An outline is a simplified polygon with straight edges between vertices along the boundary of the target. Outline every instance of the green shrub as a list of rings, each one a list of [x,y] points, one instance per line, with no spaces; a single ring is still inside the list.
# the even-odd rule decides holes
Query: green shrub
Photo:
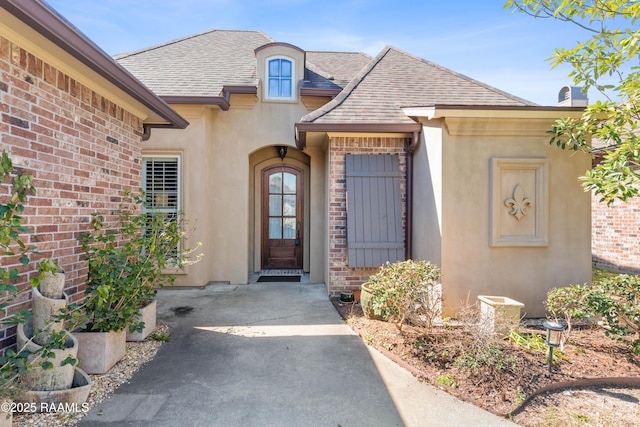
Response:
[[[30,261],[29,256],[36,248],[25,243],[20,235],[32,231],[22,224],[22,214],[29,195],[34,194],[35,190],[32,184],[33,177],[14,168],[13,162],[7,152],[2,152],[0,156],[0,181],[3,197],[0,206],[0,258],[2,262],[0,269],[0,310],[5,318],[0,322],[4,325],[16,325],[20,323],[25,323],[32,313],[28,309],[23,309],[7,317],[7,310],[15,301],[19,294],[18,289],[14,284],[20,277],[20,271],[18,266],[27,265]],[[33,367],[27,362],[28,353],[22,349],[7,349],[0,356],[0,397],[13,398],[23,390],[19,380],[20,375]]]
[[[592,285],[574,285],[554,289],[549,292],[545,304],[548,310],[554,317],[565,319],[568,325],[567,336],[572,324],[575,320],[599,316],[606,324],[606,334],[612,338],[628,344],[635,354],[640,354],[640,277],[629,275],[616,275],[602,278],[599,282]]]
[[[608,326],[607,335],[630,345],[634,354],[640,354],[640,277],[628,275],[620,275],[602,280],[600,284],[594,287],[593,291],[589,294],[588,303],[589,308],[601,316]]]
[[[571,285],[564,287],[551,289],[547,294],[547,299],[544,303],[547,310],[556,321],[563,319],[567,322],[567,328],[565,336],[568,340],[572,327],[575,321],[587,319],[591,318],[596,314],[593,309],[589,306],[588,302],[591,294],[594,290],[594,286],[586,285]]]
[[[438,267],[426,261],[407,260],[402,262],[388,263],[380,268],[379,272],[371,276],[366,283],[372,294],[372,305],[375,314],[394,323],[400,330],[405,322],[431,329],[434,320],[441,314],[441,302],[440,295],[435,288],[441,278],[441,273]]]
[[[70,305],[66,314],[84,329],[91,331],[119,331],[128,327],[130,332],[141,331],[144,326],[143,322],[135,322],[139,310],[151,301],[155,296],[159,287],[173,283],[176,277],[172,274],[165,274],[167,269],[180,270],[185,264],[194,262],[200,259],[200,253],[195,261],[189,260],[193,250],[187,249],[177,249],[186,235],[185,229],[186,223],[182,214],[170,216],[157,212],[143,212],[144,194],[128,195],[117,212],[117,224],[108,224],[103,213],[92,214],[91,231],[82,234],[79,239],[85,252],[88,265],[87,297],[84,302]]]

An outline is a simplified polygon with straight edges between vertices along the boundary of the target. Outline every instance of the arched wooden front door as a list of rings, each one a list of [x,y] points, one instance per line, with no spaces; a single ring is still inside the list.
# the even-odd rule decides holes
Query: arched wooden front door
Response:
[[[264,169],[262,175],[262,269],[285,268],[302,268],[303,240],[303,171],[297,168],[287,165],[276,165]]]

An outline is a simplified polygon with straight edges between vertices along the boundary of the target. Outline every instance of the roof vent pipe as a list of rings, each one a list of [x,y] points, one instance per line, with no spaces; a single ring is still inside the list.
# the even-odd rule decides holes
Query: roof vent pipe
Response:
[[[588,100],[587,96],[583,92],[581,87],[571,86],[568,85],[561,88],[558,95],[558,107],[586,107],[588,104]]]

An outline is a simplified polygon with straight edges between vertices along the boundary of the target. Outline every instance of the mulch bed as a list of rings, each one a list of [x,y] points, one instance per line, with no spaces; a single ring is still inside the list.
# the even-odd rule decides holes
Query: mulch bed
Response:
[[[469,360],[461,366],[459,356],[469,351],[462,347],[472,339],[462,328],[450,327],[435,327],[430,334],[423,329],[404,324],[401,333],[393,323],[364,318],[360,305],[341,303],[339,299],[332,297],[332,302],[345,321],[369,344],[383,351],[422,380],[440,388],[461,399],[500,415],[508,416],[513,413],[514,420],[524,419],[529,420],[522,425],[567,425],[567,421],[555,412],[552,418],[560,421],[556,424],[542,421],[540,408],[532,410],[539,398],[560,391],[579,388],[585,389],[598,382],[619,387],[631,387],[640,393],[640,357],[634,355],[624,344],[607,337],[601,327],[575,328],[561,354],[558,363],[554,363],[552,373],[548,371],[546,350],[530,350],[506,340],[499,341],[500,353],[488,354]],[[544,336],[544,329],[535,327],[522,327],[518,332],[524,336],[538,334]],[[632,406],[627,411],[633,423],[640,424],[640,409]],[[584,400],[576,400],[573,395],[560,393],[561,399],[579,402],[570,404],[584,406]],[[618,425],[625,425],[624,414],[618,413]],[[617,392],[623,399],[632,400],[627,393]],[[487,366],[473,366],[477,362],[487,362]],[[621,408],[611,409],[619,413]],[[583,416],[593,418],[592,414]]]

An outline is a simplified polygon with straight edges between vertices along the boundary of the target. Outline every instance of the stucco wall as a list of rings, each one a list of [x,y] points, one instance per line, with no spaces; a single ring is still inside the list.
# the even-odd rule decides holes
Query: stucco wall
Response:
[[[478,294],[507,296],[525,304],[524,313],[529,317],[544,316],[543,302],[550,288],[589,281],[591,277],[590,232],[590,196],[582,190],[577,178],[591,165],[588,156],[563,151],[549,145],[547,131],[554,120],[498,119],[464,119],[448,120],[443,129],[442,178],[442,261],[444,304],[449,313],[468,301],[475,302]],[[492,195],[492,178],[491,161],[495,158],[518,159],[544,159],[548,162],[546,194],[547,244],[491,246],[492,210],[508,209],[503,202],[504,195]],[[499,197],[498,205],[491,206],[491,200]]]
[[[202,262],[188,267],[184,274],[177,278],[175,286],[203,286],[210,282],[227,282],[237,284],[247,284],[249,271],[260,271],[256,262],[260,241],[255,237],[256,229],[254,178],[256,164],[271,160],[280,162],[274,146],[287,145],[289,152],[287,161],[300,161],[310,153],[296,155],[293,124],[308,112],[303,99],[297,103],[261,102],[256,95],[232,95],[230,111],[222,111],[218,107],[173,105],[174,109],[191,123],[186,130],[155,129],[149,140],[144,143],[144,155],[180,152],[182,159],[183,195],[182,208],[196,229],[191,238],[193,242],[202,241],[204,257]],[[323,259],[318,256],[323,243],[309,237],[305,243],[305,268],[313,274],[313,280],[322,280]],[[324,177],[310,168],[309,198],[322,198],[324,194]],[[322,235],[318,228],[323,226],[324,222],[312,220],[313,211],[305,214],[305,234]],[[302,163],[313,164],[319,160],[309,156]],[[321,151],[313,154],[322,161],[324,155]]]
[[[413,206],[414,210],[413,223],[412,258],[426,260],[438,266],[442,265],[442,180],[443,172],[442,168],[443,132],[441,120],[435,120],[424,124],[420,142],[413,156],[413,175],[414,183]]]
[[[592,195],[592,247],[593,265],[597,268],[629,274],[640,274],[640,197],[633,198],[625,202],[615,201],[611,207],[599,201],[599,196]]]
[[[16,285],[24,292],[19,304],[9,308],[9,312],[29,307],[30,285],[26,280],[35,274],[38,259],[42,257],[56,258],[66,272],[65,292],[74,300],[82,299],[87,273],[87,266],[77,239],[80,233],[89,229],[91,214],[97,211],[106,212],[108,222],[116,219],[108,214],[117,208],[125,191],[138,191],[141,180],[141,155],[142,121],[113,101],[95,92],[54,67],[45,60],[0,37],[0,150],[9,150],[15,166],[34,176],[35,195],[30,197],[23,216],[25,225],[34,231],[24,236],[26,242],[36,245],[41,255],[32,257],[32,263],[22,270],[25,274]],[[14,343],[14,327],[0,331],[0,348]]]

